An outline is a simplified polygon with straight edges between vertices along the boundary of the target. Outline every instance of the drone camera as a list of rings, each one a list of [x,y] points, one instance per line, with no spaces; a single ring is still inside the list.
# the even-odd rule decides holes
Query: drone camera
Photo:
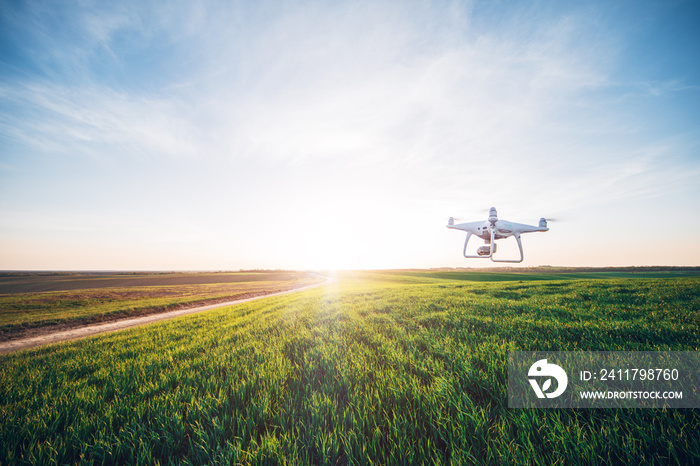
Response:
[[[489,245],[485,245],[480,247],[477,249],[477,254],[481,256],[489,256],[491,253],[491,246]],[[497,245],[496,245],[494,241],[493,248],[493,254],[494,252],[495,254]]]

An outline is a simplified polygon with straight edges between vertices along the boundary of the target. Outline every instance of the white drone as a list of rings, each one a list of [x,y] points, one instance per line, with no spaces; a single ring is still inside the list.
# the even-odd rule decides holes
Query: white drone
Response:
[[[523,250],[520,235],[524,233],[535,232],[548,232],[547,221],[544,217],[539,220],[539,226],[534,226],[510,222],[498,219],[496,208],[492,207],[489,211],[489,216],[487,221],[481,221],[457,224],[455,226],[455,219],[450,217],[446,228],[466,231],[467,235],[464,246],[464,257],[469,258],[489,258],[494,262],[507,262],[518,263],[523,261]],[[500,260],[493,257],[497,250],[495,241],[501,239],[510,237],[514,236],[517,241],[520,252],[520,260]],[[467,255],[467,245],[472,235],[476,235],[485,241],[485,245],[477,248],[477,255]]]

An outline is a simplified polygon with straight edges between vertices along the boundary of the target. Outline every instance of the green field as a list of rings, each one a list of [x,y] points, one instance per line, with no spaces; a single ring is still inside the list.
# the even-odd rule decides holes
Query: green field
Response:
[[[384,272],[345,273],[330,285],[292,295],[269,298],[121,332],[0,357],[0,463],[96,463],[333,464],[592,464],[599,463],[700,464],[700,413],[697,409],[675,410],[639,409],[518,410],[507,408],[507,354],[513,350],[700,350],[700,278],[635,274],[635,278],[583,279],[579,276],[529,275],[483,277],[464,272]]]
[[[62,325],[79,325],[166,311],[181,306],[193,306],[271,293],[323,281],[318,275],[298,272],[271,272],[239,273],[189,273],[139,274],[10,274],[0,275],[0,340],[19,335],[23,329]]]

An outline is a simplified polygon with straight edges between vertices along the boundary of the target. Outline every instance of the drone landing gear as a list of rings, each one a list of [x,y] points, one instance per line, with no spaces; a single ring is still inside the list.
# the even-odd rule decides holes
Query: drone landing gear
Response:
[[[496,247],[494,239],[494,233],[492,230],[491,235],[491,239],[489,249],[486,254],[481,254],[477,253],[477,255],[467,255],[467,248],[470,238],[473,234],[471,232],[467,232],[467,234],[464,246],[464,258],[488,258],[492,257],[495,251]],[[487,248],[484,245],[483,248]],[[486,252],[483,249],[482,252]]]
[[[477,255],[467,255],[467,246],[472,233],[468,231],[464,246],[464,258],[490,258],[493,262],[512,263],[518,263],[522,262],[524,258],[520,234],[515,232],[514,236],[517,242],[519,248],[520,256],[520,260],[507,260],[495,259],[493,256],[496,251],[495,236],[495,232],[493,229],[491,232],[490,245],[483,246],[477,251]]]

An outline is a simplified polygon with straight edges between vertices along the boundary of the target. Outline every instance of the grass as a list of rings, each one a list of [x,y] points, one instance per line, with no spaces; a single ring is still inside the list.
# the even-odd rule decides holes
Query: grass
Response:
[[[698,350],[700,339],[700,281],[696,278],[518,281],[473,282],[457,274],[435,277],[428,273],[380,272],[342,275],[336,284],[284,297],[274,297],[118,333],[0,357],[0,463],[91,463],[364,464],[579,464],[602,463],[696,464],[700,461],[700,414],[695,410],[616,409],[612,410],[516,410],[507,408],[507,355],[510,350]]]
[[[240,274],[243,280],[227,283],[213,283],[170,285],[158,285],[158,279],[141,278],[133,281],[138,284],[154,282],[151,286],[105,287],[31,293],[16,293],[0,295],[0,333],[11,333],[21,328],[38,327],[69,322],[73,323],[90,322],[119,317],[127,317],[180,306],[228,299],[232,300],[242,296],[263,294],[312,283],[321,279],[302,273],[289,273],[284,275],[274,274],[267,276],[260,274]],[[68,281],[64,276],[52,276],[48,281],[48,287],[55,288]],[[97,276],[90,279],[83,279],[83,286],[94,286],[95,282],[103,284],[109,279]]]

